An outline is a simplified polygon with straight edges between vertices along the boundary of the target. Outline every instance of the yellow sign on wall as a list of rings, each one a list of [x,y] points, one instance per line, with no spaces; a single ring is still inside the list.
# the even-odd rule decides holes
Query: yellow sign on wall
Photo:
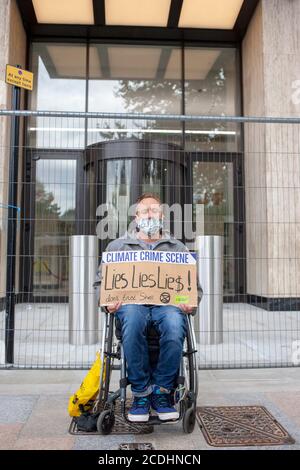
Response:
[[[6,83],[19,87],[32,91],[33,87],[33,73],[14,66],[8,65],[6,65]]]

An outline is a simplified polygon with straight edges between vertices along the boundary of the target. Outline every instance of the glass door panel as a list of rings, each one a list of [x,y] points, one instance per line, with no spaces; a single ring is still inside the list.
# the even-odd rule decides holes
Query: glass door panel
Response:
[[[193,204],[200,204],[204,204],[204,235],[219,235],[224,236],[224,294],[230,295],[235,293],[235,267],[234,244],[234,174],[232,162],[205,162],[197,161],[193,163]]]
[[[35,208],[34,251],[33,276],[33,295],[62,296],[68,295],[69,236],[75,233],[76,182],[76,159],[48,159],[40,158],[36,163]]]

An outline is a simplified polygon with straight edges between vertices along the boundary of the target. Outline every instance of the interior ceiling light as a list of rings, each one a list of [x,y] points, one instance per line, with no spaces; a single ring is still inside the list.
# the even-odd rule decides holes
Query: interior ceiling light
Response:
[[[55,24],[94,24],[93,1],[91,0],[32,0],[33,5],[38,23]]]
[[[192,28],[215,29],[232,29],[238,16],[244,0],[184,0],[179,21],[179,27]]]
[[[171,0],[105,0],[105,13],[106,25],[140,26],[149,26],[162,27],[167,26],[170,8]]]

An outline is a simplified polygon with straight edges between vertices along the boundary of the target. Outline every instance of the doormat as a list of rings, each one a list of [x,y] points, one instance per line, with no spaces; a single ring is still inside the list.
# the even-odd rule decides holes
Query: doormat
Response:
[[[115,418],[115,422],[110,435],[114,435],[131,434],[148,434],[153,432],[153,426],[145,423],[141,424],[133,423],[129,423],[122,418],[121,411],[121,407],[119,399],[115,404],[115,412],[114,410]],[[69,433],[73,435],[99,435],[103,436],[103,434],[95,430],[90,432],[82,431],[78,430],[76,420],[75,418],[72,418],[69,428]],[[126,400],[126,412],[131,405],[131,400]]]
[[[221,406],[219,407],[197,407],[197,419],[201,430],[208,444],[217,447],[244,446],[262,446],[295,444],[294,440],[288,433],[269,412],[264,406]]]

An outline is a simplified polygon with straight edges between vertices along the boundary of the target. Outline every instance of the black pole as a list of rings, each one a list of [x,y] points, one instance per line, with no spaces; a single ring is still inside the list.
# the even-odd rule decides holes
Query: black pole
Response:
[[[17,196],[18,174],[19,133],[20,116],[12,116],[11,121],[10,150],[9,173],[8,214],[7,241],[7,256],[6,279],[6,306],[5,329],[5,360],[7,364],[13,364],[14,360],[14,339],[15,317],[15,279],[16,245],[17,215]],[[12,110],[20,110],[20,93],[21,89],[13,85],[12,96]]]

